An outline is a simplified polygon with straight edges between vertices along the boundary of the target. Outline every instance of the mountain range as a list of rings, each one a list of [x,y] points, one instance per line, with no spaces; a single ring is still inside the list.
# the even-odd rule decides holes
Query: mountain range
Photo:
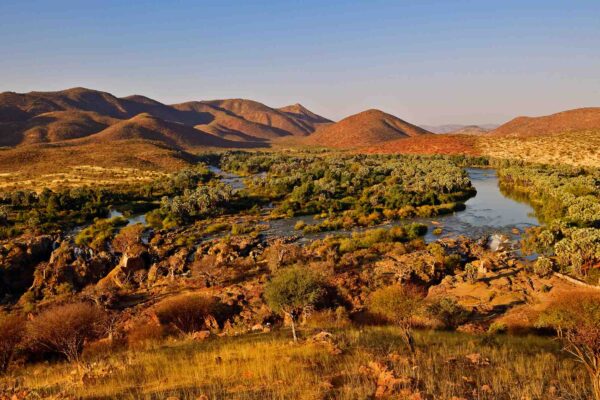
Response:
[[[567,111],[543,117],[518,117],[498,127],[490,125],[446,125],[434,127],[421,127],[379,110],[371,109],[350,116],[336,122],[321,116],[298,104],[274,108],[253,100],[242,99],[204,100],[168,105],[141,95],[136,95],[120,98],[106,92],[82,88],[73,88],[61,91],[19,93],[9,92],[0,93],[0,146],[18,148],[30,146],[46,147],[107,146],[111,148],[115,143],[129,141],[144,142],[146,147],[151,144],[178,151],[218,148],[264,148],[280,143],[292,143],[310,146],[341,148],[384,148],[391,151],[426,152],[468,152],[476,142],[466,136],[505,137],[524,137],[600,128],[600,108],[585,108]],[[434,132],[447,134],[437,136]]]

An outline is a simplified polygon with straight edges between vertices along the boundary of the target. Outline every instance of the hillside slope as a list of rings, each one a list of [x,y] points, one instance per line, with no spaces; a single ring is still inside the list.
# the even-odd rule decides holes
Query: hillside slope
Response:
[[[489,133],[493,136],[505,136],[528,137],[588,130],[600,129],[600,107],[591,107],[569,110],[542,117],[518,117],[504,124]]]
[[[305,124],[276,109],[271,108],[261,103],[252,100],[242,99],[228,99],[224,100],[220,100],[204,101],[203,103],[210,105],[219,109],[228,111],[249,121],[272,127],[288,133],[295,136],[306,136],[313,132],[311,128]]]
[[[238,144],[215,136],[185,125],[172,122],[168,122],[148,114],[144,113],[127,120],[121,121],[96,134],[87,137],[83,142],[97,142],[118,141],[136,139],[145,140],[162,143],[171,147],[181,149],[203,147],[238,147]]]
[[[313,144],[326,147],[347,148],[377,145],[392,140],[431,134],[431,133],[419,127],[379,110],[372,109],[348,117],[334,124],[322,127],[309,137],[308,141]]]

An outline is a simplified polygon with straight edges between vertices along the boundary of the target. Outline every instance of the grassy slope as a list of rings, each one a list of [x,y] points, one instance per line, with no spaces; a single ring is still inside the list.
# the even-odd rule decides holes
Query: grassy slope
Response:
[[[417,333],[416,365],[412,365],[396,328],[379,328],[349,329],[336,333],[343,350],[341,355],[332,354],[319,344],[305,343],[291,345],[288,331],[209,340],[204,342],[183,341],[158,344],[140,351],[114,351],[107,360],[91,366],[86,384],[82,384],[72,365],[58,363],[51,368],[41,364],[18,371],[25,387],[32,388],[44,397],[59,393],[80,398],[112,399],[177,397],[181,399],[194,399],[203,394],[213,399],[365,399],[373,395],[377,387],[377,377],[368,367],[372,361],[389,365],[395,375],[404,381],[407,392],[432,395],[437,399],[466,398],[489,399],[546,398],[551,391],[574,400],[589,399],[585,377],[575,363],[560,352],[555,342],[547,338],[497,336],[486,343],[483,338],[464,334],[426,331]],[[475,365],[464,357],[473,353],[479,353],[490,361],[490,365]]]

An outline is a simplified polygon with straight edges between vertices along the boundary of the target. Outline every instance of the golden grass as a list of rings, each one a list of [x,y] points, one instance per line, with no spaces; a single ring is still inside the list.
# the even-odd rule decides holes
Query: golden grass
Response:
[[[387,364],[398,378],[406,378],[410,391],[426,393],[437,399],[450,399],[454,396],[481,399],[589,399],[585,374],[576,364],[561,353],[556,343],[548,338],[500,336],[488,343],[480,337],[465,334],[423,331],[416,334],[417,349],[416,364],[412,364],[403,345],[398,331],[394,328],[349,329],[335,333],[344,352],[335,356],[319,345],[307,342],[293,345],[287,332],[245,335],[239,337],[210,339],[204,342],[194,342],[190,340],[171,341],[136,352],[124,350],[105,356],[95,356],[85,384],[72,365],[62,363],[33,365],[18,371],[9,379],[20,379],[24,386],[44,397],[60,394],[79,398],[114,399],[162,399],[172,395],[182,399],[195,399],[202,395],[212,399],[361,399],[370,398],[376,390],[376,377],[365,367],[373,361]],[[475,365],[464,357],[472,353],[480,353],[482,357],[489,360],[489,365]]]
[[[61,189],[75,187],[90,186],[95,187],[99,186],[106,187],[124,186],[128,185],[141,184],[154,181],[168,174],[165,172],[153,171],[121,167],[106,168],[98,166],[86,165],[67,167],[60,172],[43,174],[37,174],[33,172],[17,172],[0,174],[0,191],[20,190],[25,189],[40,191],[45,188],[54,189]]]
[[[496,158],[507,159],[518,159],[530,162],[549,164],[566,164],[585,167],[600,167],[600,130],[587,130],[589,131],[572,132],[542,136],[526,137],[511,137],[483,136],[478,138],[477,146],[482,154]]]

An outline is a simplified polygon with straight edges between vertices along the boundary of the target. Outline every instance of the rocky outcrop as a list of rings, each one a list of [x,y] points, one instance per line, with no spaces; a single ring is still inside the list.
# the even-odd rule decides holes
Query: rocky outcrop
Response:
[[[78,247],[69,241],[64,241],[52,253],[49,260],[38,265],[35,271],[33,284],[31,286],[31,290],[38,298],[48,294],[56,293],[63,285],[72,290],[78,291],[82,289],[87,285],[94,284],[104,277],[116,262],[115,257],[110,253],[105,251],[95,252],[90,249]]]
[[[27,290],[32,284],[34,280],[34,272],[38,264],[48,260],[51,254],[54,241],[52,237],[47,235],[41,236],[27,237],[4,244],[0,247],[0,301],[5,295],[14,296],[18,296]]]

